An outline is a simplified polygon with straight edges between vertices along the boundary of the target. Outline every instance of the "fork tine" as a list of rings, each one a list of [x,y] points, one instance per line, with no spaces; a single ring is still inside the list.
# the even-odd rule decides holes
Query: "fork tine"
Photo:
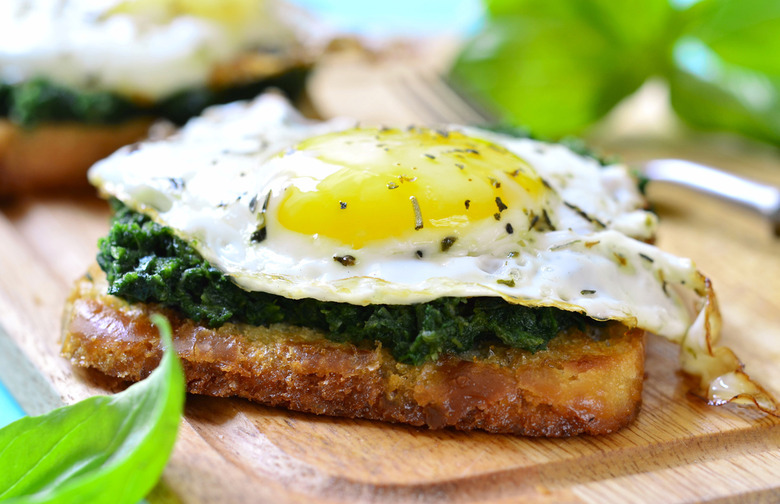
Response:
[[[415,107],[414,112],[427,121],[438,123],[482,124],[495,122],[495,118],[472,100],[468,99],[468,95],[458,90],[450,83],[439,75],[433,72],[408,71],[396,74],[393,84],[395,89],[404,103],[411,104]]]
[[[441,74],[437,74],[436,76],[446,89],[457,98],[458,102],[468,107],[473,115],[479,118],[478,122],[474,123],[479,125],[490,124],[496,124],[499,120],[499,114],[493,111],[482,102],[472,93],[467,92],[464,88]]]
[[[390,83],[399,96],[401,102],[407,105],[411,105],[412,111],[422,120],[426,122],[441,124],[453,122],[452,117],[446,110],[443,113],[432,99],[430,89],[418,77],[416,73],[412,72],[399,72]]]
[[[463,102],[455,92],[440,78],[435,74],[421,74],[417,75],[419,81],[421,86],[425,86],[429,93],[437,103],[449,112],[453,122],[458,122],[464,124],[473,124],[481,122],[479,115],[474,113],[473,109],[468,104]]]

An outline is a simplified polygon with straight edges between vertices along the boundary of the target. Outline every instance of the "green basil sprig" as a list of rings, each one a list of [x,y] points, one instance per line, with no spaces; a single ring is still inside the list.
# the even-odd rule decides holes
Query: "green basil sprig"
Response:
[[[152,319],[159,330],[165,349],[161,364],[148,378],[113,396],[96,396],[38,417],[25,417],[0,430],[0,501],[11,503],[49,503],[136,504],[153,488],[160,476],[172,450],[182,414],[185,395],[185,382],[182,369],[172,345],[170,324],[162,315],[153,315]]]
[[[602,117],[650,77],[663,77],[669,84],[671,104],[678,116],[690,124],[700,128],[735,132],[778,144],[780,140],[780,39],[780,2],[772,0],[645,0],[634,2],[599,0],[486,0],[488,14],[485,28],[464,48],[452,72],[455,79],[492,100],[506,115],[505,120],[527,126],[538,135],[554,138],[569,134],[577,134]]]

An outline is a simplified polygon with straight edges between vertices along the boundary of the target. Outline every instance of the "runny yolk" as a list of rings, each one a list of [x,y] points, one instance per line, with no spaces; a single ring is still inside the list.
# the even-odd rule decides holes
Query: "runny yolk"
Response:
[[[545,188],[541,179],[527,162],[500,146],[456,132],[442,132],[423,128],[393,129],[357,128],[346,131],[309,138],[284,155],[292,164],[316,158],[323,168],[319,177],[318,170],[305,169],[308,184],[293,184],[287,188],[278,210],[278,222],[289,230],[313,236],[325,236],[356,249],[391,238],[399,240],[414,240],[422,230],[441,231],[442,235],[466,233],[469,226],[486,219],[501,220],[501,214],[508,209],[540,213]]]

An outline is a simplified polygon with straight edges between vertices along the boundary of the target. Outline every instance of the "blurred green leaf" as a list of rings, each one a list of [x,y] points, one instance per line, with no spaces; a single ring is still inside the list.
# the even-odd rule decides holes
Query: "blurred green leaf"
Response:
[[[691,12],[692,23],[686,30],[686,35],[697,38],[722,58],[727,63],[769,74],[780,75],[780,2],[776,0],[705,0],[693,6]]]
[[[166,349],[160,365],[147,379],[114,396],[96,396],[38,417],[25,417],[0,430],[0,500],[10,503],[48,503],[135,504],[145,496],[157,482],[172,450],[182,412],[185,394],[184,376],[171,342],[171,332],[167,319],[155,314],[152,319],[158,327]]]
[[[695,22],[675,44],[673,54],[674,65],[669,77],[672,106],[682,119],[699,128],[733,131],[775,143],[780,143],[780,2],[773,0],[709,0],[695,6]]]
[[[504,121],[529,127],[537,135],[552,137],[576,134],[602,117],[621,100],[633,92],[650,76],[661,76],[669,80],[672,105],[682,119],[700,128],[734,131],[780,144],[780,0],[648,0],[633,2],[616,2],[609,0],[487,0],[488,17],[485,29],[464,48],[451,74],[463,86],[490,99],[505,113]]]
[[[667,33],[674,24],[668,20],[673,13],[666,0],[650,0],[643,2],[616,2],[605,0],[564,0],[552,2],[540,0],[496,0],[488,3],[489,16],[486,28],[464,49],[453,70],[453,78],[487,96],[503,109],[513,123],[529,126],[536,134],[555,137],[578,132],[607,113],[614,105],[637,89],[648,76],[662,72],[667,61],[665,49],[673,38]]]

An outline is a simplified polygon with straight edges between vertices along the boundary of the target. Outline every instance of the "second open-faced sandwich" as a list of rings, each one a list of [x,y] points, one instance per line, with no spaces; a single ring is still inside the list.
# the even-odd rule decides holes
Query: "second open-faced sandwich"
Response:
[[[9,0],[0,2],[0,196],[31,190],[68,188],[84,184],[86,168],[120,147],[144,137],[154,118],[165,118],[181,125],[209,105],[254,97],[269,85],[282,89],[294,98],[302,92],[306,74],[314,58],[314,49],[301,44],[285,7],[271,0]]]
[[[211,108],[172,137],[126,147],[91,168],[88,178],[112,202],[116,212],[110,233],[100,242],[97,266],[76,285],[66,308],[63,352],[73,363],[129,380],[140,380],[154,368],[162,352],[148,316],[158,310],[171,317],[176,348],[184,363],[190,392],[222,396],[238,396],[295,410],[423,425],[547,436],[607,433],[626,425],[637,413],[641,399],[645,330],[680,343],[682,369],[701,379],[701,393],[714,403],[736,400],[776,410],[774,400],[744,374],[734,354],[717,344],[720,321],[711,284],[691,263],[651,246],[657,222],[624,165],[603,165],[564,146],[467,127],[435,129],[359,127],[352,121],[310,122],[298,115],[282,97],[270,94],[251,102]]]

